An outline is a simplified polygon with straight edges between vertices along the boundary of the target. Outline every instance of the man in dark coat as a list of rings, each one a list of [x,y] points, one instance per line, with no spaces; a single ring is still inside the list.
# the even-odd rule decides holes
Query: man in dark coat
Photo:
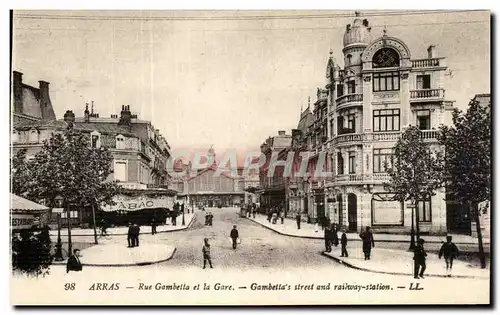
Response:
[[[424,278],[423,274],[424,274],[426,267],[426,257],[427,255],[425,251],[424,246],[425,241],[422,239],[418,239],[417,244],[414,250],[414,277],[415,279]]]
[[[331,232],[329,227],[326,227],[324,230],[324,235],[325,247],[325,251],[327,252],[331,252],[332,249],[331,244]]]
[[[345,231],[345,229],[342,230],[341,241],[341,257],[348,257],[348,253],[346,248],[347,246],[347,237]]]
[[[134,222],[133,229],[133,246],[135,247],[139,247],[139,243],[140,227],[135,223]]]
[[[73,251],[73,255],[68,259],[66,267],[67,273],[69,273],[69,271],[82,271],[82,265],[79,258],[80,252],[80,250],[78,249],[74,249]]]
[[[446,236],[447,242],[442,245],[441,247],[438,256],[440,260],[443,255],[445,260],[446,266],[446,272],[448,277],[451,277],[453,262],[454,259],[458,257],[459,253],[459,251],[457,247],[452,241],[452,236]]]
[[[173,227],[174,226],[176,226],[177,212],[175,209],[172,213],[171,219]]]
[[[133,227],[131,222],[129,222],[127,238],[128,243],[128,247],[133,247]]]
[[[204,241],[204,245],[202,249],[203,257],[203,270],[204,268],[205,270],[207,261],[208,261],[210,268],[213,268],[211,259],[210,250],[210,245],[208,241],[208,238],[205,238]]]
[[[300,229],[301,220],[301,216],[300,213],[296,215],[297,230],[298,229]]]
[[[338,233],[336,224],[335,223],[331,225],[331,241],[333,245],[337,247],[339,243]]]
[[[233,228],[230,233],[230,236],[232,240],[232,245],[233,249],[236,249],[237,245],[237,240],[239,237],[239,233],[237,229],[236,230],[236,225],[234,225]]]
[[[373,235],[371,231],[370,227],[367,226],[365,231],[360,234],[360,238],[362,239],[364,256],[365,260],[370,260],[371,251],[372,247],[375,247]]]
[[[155,218],[155,217],[153,217],[151,223],[151,231],[152,235],[153,235],[157,233],[156,226],[157,228],[157,224]]]

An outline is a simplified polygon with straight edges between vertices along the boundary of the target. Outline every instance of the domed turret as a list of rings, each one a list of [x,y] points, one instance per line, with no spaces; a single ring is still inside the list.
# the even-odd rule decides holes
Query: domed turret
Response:
[[[371,41],[371,26],[370,28],[368,20],[359,18],[360,15],[359,12],[356,12],[356,17],[353,22],[354,23],[346,25],[346,30],[344,34],[343,43],[344,47],[353,44],[364,44],[368,45]]]

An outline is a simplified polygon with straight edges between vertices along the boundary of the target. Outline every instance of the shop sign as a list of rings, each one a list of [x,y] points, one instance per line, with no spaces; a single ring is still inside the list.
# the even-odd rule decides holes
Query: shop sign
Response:
[[[126,198],[122,196],[118,196],[114,200],[116,204],[112,206],[107,205],[102,207],[102,210],[107,212],[118,211],[136,211],[145,209],[164,208],[172,208],[173,204],[173,198],[150,198],[146,196],[143,196],[135,198]]]
[[[31,227],[39,222],[39,219],[33,214],[17,214],[13,213],[12,216],[11,225],[12,229],[30,229]]]

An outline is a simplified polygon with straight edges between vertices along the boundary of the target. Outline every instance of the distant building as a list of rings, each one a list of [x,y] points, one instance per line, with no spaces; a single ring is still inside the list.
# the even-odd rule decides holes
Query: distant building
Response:
[[[186,174],[181,178],[175,180],[176,189],[179,193],[177,198],[192,206],[219,207],[225,207],[241,205],[244,201],[244,181],[242,181],[236,170],[226,169],[228,170],[221,170],[220,176],[215,176],[219,166],[218,166],[214,149],[210,148],[207,154],[208,159],[207,168],[200,170],[195,170],[191,168],[191,163],[177,162],[174,166],[174,171],[186,171]]]
[[[169,179],[166,169],[166,163],[170,156],[170,148],[165,138],[160,134],[159,130],[154,128],[151,122],[138,119],[136,115],[132,114],[129,105],[123,105],[119,116],[101,117],[93,111],[93,103],[90,111],[87,104],[82,117],[76,117],[72,111],[67,110],[62,120],[46,119],[32,121],[28,120],[17,121],[12,131],[12,142],[13,152],[23,149],[27,149],[27,159],[33,158],[41,149],[43,145],[43,141],[49,139],[53,133],[61,132],[70,125],[75,129],[84,132],[88,137],[89,145],[95,148],[104,147],[108,148],[113,156],[112,172],[107,180],[116,180],[124,189],[124,196],[117,196],[115,206],[103,208],[108,218],[119,214],[125,217],[128,212],[147,210],[172,208],[174,202],[176,191],[169,189]],[[86,222],[90,219],[88,211],[77,208],[74,221],[81,223]],[[119,221],[121,218],[112,218]]]
[[[49,82],[43,81],[39,81],[39,88],[25,84],[22,79],[23,73],[17,71],[13,71],[12,82],[11,110],[14,124],[18,122],[41,120],[55,120],[55,115],[49,93]]]

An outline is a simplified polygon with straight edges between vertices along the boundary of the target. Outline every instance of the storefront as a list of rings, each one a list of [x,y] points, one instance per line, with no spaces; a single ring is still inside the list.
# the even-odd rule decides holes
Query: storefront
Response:
[[[27,199],[21,197],[14,194],[10,194],[11,200],[11,231],[15,233],[24,230],[29,230],[38,229],[46,224],[48,219],[49,212],[49,208],[31,201]]]
[[[96,219],[99,223],[103,220],[109,224],[115,226],[122,226],[127,225],[130,221],[141,225],[147,225],[151,223],[153,219],[160,224],[165,223],[166,219],[173,214],[173,207],[176,200],[176,190],[160,189],[151,190],[126,190],[121,194],[113,198],[115,205],[103,205],[96,215]]]

